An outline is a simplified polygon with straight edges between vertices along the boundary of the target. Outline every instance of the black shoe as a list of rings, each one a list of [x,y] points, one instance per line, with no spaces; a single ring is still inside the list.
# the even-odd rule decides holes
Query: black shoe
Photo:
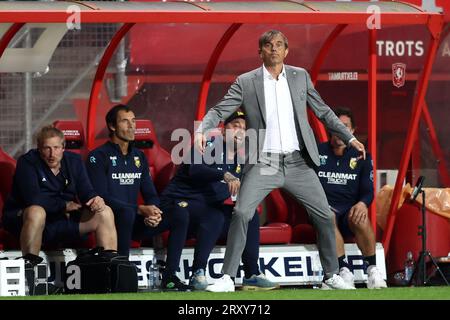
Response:
[[[25,268],[32,268],[41,263],[42,263],[43,259],[42,257],[29,253],[28,253],[23,256],[15,259],[24,259],[25,261]]]
[[[161,289],[165,291],[184,291],[184,292],[188,291],[192,291],[194,289],[190,286],[185,284],[175,275],[172,275],[167,278],[162,280],[161,285]]]
[[[107,259],[111,259],[119,257],[119,255],[117,251],[115,250],[104,250],[99,253],[99,256],[103,257]],[[127,258],[129,257],[124,257]],[[122,255],[121,257],[123,257]]]

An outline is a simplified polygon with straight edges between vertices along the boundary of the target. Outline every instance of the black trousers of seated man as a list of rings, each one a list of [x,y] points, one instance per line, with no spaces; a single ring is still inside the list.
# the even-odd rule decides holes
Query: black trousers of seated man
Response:
[[[172,214],[163,214],[161,222],[155,227],[149,227],[144,224],[144,217],[137,214],[136,210],[125,208],[121,208],[116,210],[113,209],[115,218],[115,223],[117,231],[118,245],[118,254],[129,256],[130,248],[132,240],[138,240],[151,239],[155,236],[165,231],[169,231],[167,250],[166,266],[163,273],[164,278],[174,274],[178,271],[182,250],[185,243],[188,227],[189,220],[187,215],[182,212],[176,212]]]

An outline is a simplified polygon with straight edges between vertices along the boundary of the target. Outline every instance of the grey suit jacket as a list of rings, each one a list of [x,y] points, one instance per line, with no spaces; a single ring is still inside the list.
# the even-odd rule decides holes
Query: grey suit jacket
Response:
[[[266,124],[266,114],[264,92],[263,66],[241,75],[236,79],[220,102],[210,109],[203,119],[200,130],[204,133],[213,128],[226,119],[241,106],[246,115],[247,136],[246,143],[246,161],[249,165],[245,165],[244,172],[248,171],[252,164],[259,160],[264,143]],[[288,65],[284,65],[293,104],[298,140],[303,141],[309,156],[315,164],[319,167],[319,155],[316,141],[308,120],[306,108],[307,104],[326,127],[329,132],[338,136],[347,144],[353,136],[347,128],[322,99],[312,84],[309,74],[305,69]]]

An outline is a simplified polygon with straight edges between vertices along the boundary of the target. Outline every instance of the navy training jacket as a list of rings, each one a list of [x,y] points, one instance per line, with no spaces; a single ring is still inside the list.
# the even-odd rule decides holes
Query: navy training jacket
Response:
[[[159,199],[151,177],[147,160],[143,152],[130,144],[127,156],[123,155],[118,145],[109,141],[92,151],[88,156],[86,165],[89,176],[96,191],[103,197],[105,201],[114,211],[123,208],[134,208],[137,212],[138,204],[138,196],[140,191],[146,205],[154,205],[159,206]]]
[[[71,201],[78,202],[83,205],[92,198],[98,195],[92,186],[87,174],[84,164],[79,155],[65,150],[61,163],[61,168],[59,176],[55,176],[48,166],[41,158],[37,149],[32,149],[18,159],[13,181],[12,191],[5,204],[4,211],[23,209],[32,205],[38,205],[44,208],[48,217],[55,214],[59,214],[65,212],[66,206],[66,202]]]
[[[373,199],[374,194],[373,183],[373,168],[371,155],[366,152],[366,159],[355,160],[361,155],[354,147],[347,147],[342,156],[336,156],[333,151],[329,142],[319,144],[319,152],[320,166],[316,168],[321,183],[325,191],[330,206],[331,206],[340,213],[346,213],[355,204],[361,200],[369,207]]]
[[[192,147],[190,157],[190,163],[181,164],[172,180],[163,192],[161,198],[196,200],[211,204],[221,203],[230,197],[228,185],[223,179],[224,173],[228,171],[235,176],[241,178],[242,165],[238,163],[238,159],[236,155],[233,160],[227,163],[226,156],[226,147],[221,136],[207,142],[205,155],[211,155],[211,159],[207,160],[203,157]],[[198,163],[194,162],[196,159]]]

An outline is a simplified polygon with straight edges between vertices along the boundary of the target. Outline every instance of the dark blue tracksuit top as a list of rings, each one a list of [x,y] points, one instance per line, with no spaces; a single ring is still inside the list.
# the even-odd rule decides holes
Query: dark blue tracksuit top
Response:
[[[213,163],[207,163],[204,157],[201,157],[194,148],[191,151],[191,164],[183,164],[178,168],[177,173],[163,192],[160,198],[166,198],[177,199],[196,200],[210,204],[216,204],[221,203],[230,197],[228,185],[223,179],[224,173],[228,171],[233,175],[240,178],[242,169],[242,165],[238,163],[236,156],[232,161],[226,159],[226,148],[224,143],[222,137],[218,137],[207,142],[205,154],[211,154],[215,161],[210,161]],[[219,149],[219,153],[216,158],[215,146],[220,144],[224,147]],[[201,164],[194,164],[194,158],[203,160]],[[228,164],[226,162],[233,162]]]
[[[128,208],[137,211],[138,205],[138,196],[140,190],[145,204],[159,206],[159,199],[150,174],[147,160],[144,153],[130,144],[129,150],[127,155],[123,155],[118,145],[109,141],[90,153],[87,159],[87,169],[93,185],[95,189],[105,201],[114,211]]]
[[[325,191],[330,206],[337,210],[339,214],[344,214],[349,211],[352,206],[360,201],[364,202],[368,207],[373,199],[373,169],[371,155],[366,153],[366,160],[360,159],[356,161],[360,154],[354,147],[347,147],[341,157],[335,155],[329,142],[326,142],[319,145],[318,150],[319,150],[320,166],[316,169],[321,183]]]
[[[10,196],[5,204],[4,211],[16,211],[34,205],[39,205],[45,209],[47,216],[47,220],[57,219],[66,210],[66,202],[71,201],[78,202],[84,204],[89,200],[97,195],[90,182],[84,165],[80,156],[66,150],[61,161],[61,169],[59,174],[55,176],[48,166],[41,158],[37,149],[34,149],[21,156],[18,160],[13,182],[12,191]]]

